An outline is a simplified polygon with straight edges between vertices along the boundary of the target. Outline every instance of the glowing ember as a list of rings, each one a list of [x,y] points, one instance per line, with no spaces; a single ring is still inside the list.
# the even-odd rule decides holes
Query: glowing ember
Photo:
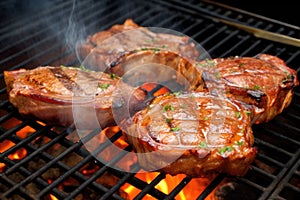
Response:
[[[34,130],[36,129],[31,128],[33,127],[27,126],[18,131],[16,133],[17,136],[23,139],[26,138],[26,137],[36,131]]]
[[[59,199],[54,196],[55,195],[50,194],[49,195],[49,200],[57,200]],[[50,185],[53,181],[49,179],[49,180],[47,181]]]
[[[14,153],[9,155],[8,158],[12,160],[20,160],[24,158],[27,154],[27,150],[23,148],[22,148],[18,150]]]
[[[2,153],[6,151],[10,148],[15,145],[13,142],[6,140],[4,140],[4,141],[0,143],[0,153]],[[6,165],[4,164],[6,163],[0,163],[0,172],[3,172]]]
[[[0,173],[3,172],[6,165],[4,163],[0,163]]]
[[[184,200],[193,199],[199,195],[205,189],[212,179],[208,178],[193,178],[184,188],[184,189],[179,192],[175,198],[177,200]],[[168,175],[158,183],[154,188],[158,190],[167,195],[171,193],[186,176],[181,174],[174,176]],[[129,199],[133,199],[142,191],[134,186],[126,182],[121,189],[128,194]],[[110,127],[103,130],[102,134],[99,135],[99,142],[102,143],[106,137],[109,138],[111,137],[119,131],[120,131],[120,128],[116,126],[117,127]],[[159,175],[159,172],[152,172],[150,173],[139,173],[135,174],[135,177],[140,179],[144,181],[149,184]],[[122,149],[128,145],[124,136],[121,136],[114,144]],[[107,150],[102,152],[102,158],[109,160],[116,155],[108,148]],[[137,157],[129,159],[131,163],[122,162],[122,168],[129,168],[133,164],[137,162]],[[142,198],[145,200],[157,199],[152,196],[148,194]],[[156,84],[152,85],[144,85],[145,89],[153,88]],[[206,198],[207,200],[214,199],[212,194]],[[89,171],[83,171],[83,173],[89,174]]]
[[[184,200],[193,199],[199,195],[207,186],[210,183],[211,179],[205,178],[194,178],[176,195],[175,200]],[[185,179],[186,175],[179,175],[175,176],[165,175],[167,176],[154,186],[156,189],[167,195],[168,195]],[[96,144],[90,144],[96,148],[105,141],[121,131],[118,126],[113,126],[105,129],[97,136],[97,140],[92,141]],[[122,187],[121,190],[124,194],[125,199],[133,199],[142,191],[129,183],[125,183]],[[159,175],[159,172],[152,172],[150,173],[139,173],[135,174],[135,177],[149,184]],[[107,184],[112,186],[119,180],[116,178],[109,174],[105,174],[96,181],[100,184]],[[98,154],[106,160],[110,160],[120,153],[115,150],[111,150],[110,146]],[[100,168],[95,165],[88,165],[81,168],[81,173],[88,177],[93,175]],[[21,148],[7,157],[12,160],[21,160],[27,155],[27,151],[25,148]],[[124,160],[124,162],[119,162],[118,167],[128,170],[131,166],[137,162],[137,157],[135,156]],[[22,139],[35,132],[33,128],[27,126],[16,132],[17,136]],[[7,139],[0,143],[0,153],[4,152],[16,145],[16,144]],[[123,134],[113,144],[121,150],[128,146],[128,144]],[[78,184],[75,180],[69,179],[59,185],[59,190],[63,190],[64,187],[71,185]],[[54,200],[59,200],[54,194],[48,194],[47,199]],[[157,199],[148,194],[143,197],[143,200],[148,200]],[[153,85],[143,85],[144,89],[148,90],[156,86],[155,84]],[[0,172],[3,172],[6,166],[5,163],[0,163]],[[53,146],[53,150],[55,151],[61,146],[58,144]],[[208,200],[214,199],[212,194],[205,199]],[[163,88],[156,92],[166,92]],[[48,179],[48,183],[51,184],[52,180]],[[124,158],[129,155],[128,153]],[[134,154],[130,154],[131,157]]]
[[[193,199],[199,195],[207,186],[210,182],[210,179],[206,178],[194,178],[187,184],[181,192],[179,192],[175,198],[177,200],[184,200]],[[166,178],[160,181],[155,187],[158,190],[168,195],[181,182],[185,177],[185,175],[179,175],[174,176],[166,175]],[[129,195],[129,199],[134,199],[141,191],[137,188],[127,183],[121,188]],[[153,172],[149,173],[139,173],[134,176],[136,177],[148,183],[148,184],[152,182],[158,175],[160,173],[156,172]],[[148,200],[157,199],[149,195],[147,195],[142,199]],[[213,199],[213,198],[212,194],[206,198],[209,199]]]
[[[57,200],[59,199],[54,196],[55,195],[50,194],[49,196],[50,200]]]
[[[12,160],[20,160],[24,158],[27,154],[27,150],[25,148],[21,148],[14,152],[14,153],[9,155],[8,158]],[[16,132],[16,135],[22,139],[26,138],[27,136],[35,131],[34,129],[28,126],[27,126]],[[0,143],[0,153],[2,153],[6,151],[12,147],[16,144],[8,140],[4,140],[4,141]],[[6,165],[4,164],[6,163],[0,163],[0,172],[3,172]],[[14,121],[12,124],[14,125],[18,123],[18,121]]]
[[[189,183],[175,196],[175,200],[185,200],[194,199],[200,195],[207,187],[209,183],[213,180],[213,176],[209,178],[195,178],[191,179]],[[168,195],[181,183],[186,176],[182,174],[181,174],[174,176],[168,175],[158,183],[155,187],[158,190]],[[121,189],[125,191],[128,195],[130,199],[134,199],[141,191],[141,190],[132,185],[126,183]],[[149,184],[160,174],[157,172],[153,172],[149,173],[139,173],[135,175],[135,177],[141,179]],[[214,194],[214,190],[204,199],[209,200],[215,200]],[[150,200],[157,199],[148,194],[143,198],[143,199],[148,200]],[[216,187],[215,190],[217,189]]]

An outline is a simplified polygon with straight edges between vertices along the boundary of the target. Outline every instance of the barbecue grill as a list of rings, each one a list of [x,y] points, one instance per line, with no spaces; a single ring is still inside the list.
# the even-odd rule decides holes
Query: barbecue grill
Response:
[[[115,126],[104,130],[110,140],[99,140],[99,146],[94,150],[96,154],[106,151],[113,143],[125,150],[107,160],[99,161],[84,147],[84,143],[95,137],[99,137],[100,130],[93,130],[79,140],[74,126],[64,128],[51,126],[42,122],[23,118],[8,101],[2,71],[23,68],[32,68],[42,65],[58,65],[75,66],[81,64],[76,55],[76,42],[95,32],[107,29],[115,24],[122,24],[127,18],[131,18],[141,26],[163,27],[181,32],[189,36],[202,45],[212,57],[247,56],[254,56],[259,53],[271,54],[282,58],[289,67],[296,69],[299,75],[300,48],[295,46],[256,37],[250,33],[217,20],[222,19],[281,34],[295,38],[299,37],[299,27],[212,2],[191,0],[187,1],[125,1],[69,1],[55,0],[42,3],[38,1],[29,1],[28,4],[5,1],[1,2],[0,45],[0,64],[1,68],[0,107],[0,199],[158,199],[296,199],[300,197],[300,89],[296,88],[292,103],[285,111],[270,122],[253,126],[256,146],[259,152],[248,173],[243,177],[231,177],[221,174],[208,178],[192,178],[184,176],[171,176],[161,173],[138,174],[121,171],[116,167],[132,149],[123,139],[121,131]],[[140,167],[134,159],[131,163],[126,164],[134,171],[139,171]]]

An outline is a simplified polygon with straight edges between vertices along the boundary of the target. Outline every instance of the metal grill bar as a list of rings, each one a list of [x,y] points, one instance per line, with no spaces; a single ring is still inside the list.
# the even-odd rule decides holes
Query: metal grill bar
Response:
[[[127,180],[133,176],[135,175],[132,173],[126,173],[126,175],[125,175],[120,179],[116,185],[115,185],[107,192],[100,198],[100,200],[103,199],[108,199],[118,190],[125,184]],[[134,165],[132,169],[134,171],[138,171],[140,168],[140,166],[136,165]],[[129,148],[126,150],[130,150],[130,148]]]
[[[151,183],[140,192],[134,199],[136,200],[141,199],[151,191],[154,187],[156,185],[162,180],[166,177],[166,175],[161,173],[152,181],[151,182]]]
[[[225,177],[225,175],[223,174],[221,174],[217,176],[216,177],[207,187],[197,198],[197,200],[204,200],[221,182]]]
[[[94,181],[99,177],[107,170],[110,165],[113,165],[118,162],[121,158],[122,158],[127,154],[123,151],[118,156],[114,158],[103,167],[91,176],[88,180],[84,182],[64,199],[72,199],[78,194],[86,187]],[[129,147],[123,150],[126,150],[126,151],[130,149],[132,147]]]
[[[174,199],[177,194],[191,181],[191,178],[189,177],[185,177],[172,191],[168,196],[166,199]]]
[[[31,22],[33,23],[30,23],[30,21],[25,22],[22,20],[16,22],[18,23],[14,23],[10,26],[5,27],[10,30],[6,30],[5,29],[6,34],[2,33],[4,30],[2,29],[1,29],[1,35],[0,40],[4,41],[12,37],[13,36],[17,36],[21,32],[29,32],[31,29],[41,25],[44,20],[43,18],[39,18],[35,16],[36,17],[32,17]],[[1,48],[0,53],[4,53],[14,46],[20,45],[25,42],[41,35],[47,34],[48,31],[51,30],[51,27],[46,27],[45,29],[41,29],[37,30],[33,33],[29,34],[27,34],[23,37],[17,40],[11,41],[13,42],[8,44],[3,48]],[[60,12],[54,15],[51,13],[46,12],[44,13],[40,13],[41,16],[48,16],[48,20],[56,22],[56,23],[50,25],[54,26],[59,23],[61,23],[61,21],[59,22],[58,20],[63,18],[64,14]],[[70,2],[66,1],[61,3],[57,4],[57,8],[53,8],[53,11],[58,11],[62,9],[68,9],[67,12],[71,12]],[[28,26],[24,26],[24,22],[28,24]],[[67,18],[66,18],[62,20],[67,20]],[[52,12],[52,8],[50,11]]]
[[[66,31],[66,29],[62,29],[56,31],[55,35],[51,34],[47,35],[42,39],[32,44],[20,51],[15,53],[12,55],[5,58],[1,60],[0,64],[4,65],[4,63],[17,58],[29,51],[34,51],[34,49],[42,49],[44,50],[39,52],[41,53],[35,53],[35,55],[26,60],[22,62],[19,61],[19,64],[12,67],[9,69],[14,69],[18,68],[22,66],[27,66],[28,62],[41,57],[44,55],[50,54],[50,52],[54,52],[58,50],[64,45],[58,42],[62,42],[63,41],[54,42],[55,45],[52,45],[50,48],[47,44],[52,43],[52,40],[54,40],[58,38],[65,38],[64,34]],[[65,14],[61,12],[60,11],[58,16],[54,15],[49,20],[55,21],[58,23],[56,24],[52,24],[53,28],[49,27],[46,27],[46,29],[41,29],[46,33],[55,27],[58,26],[57,24],[67,24],[68,20],[69,19],[64,17]],[[87,16],[88,17],[83,17],[83,19],[90,17],[88,14],[88,10],[83,10],[79,15]],[[113,9],[116,11],[110,13],[107,17],[109,17],[109,15],[112,15],[118,11],[117,9]],[[27,34],[31,36],[29,41],[34,39],[31,34]],[[60,54],[54,56],[57,60],[57,58]],[[114,3],[111,8],[113,8],[113,6],[118,6]],[[104,8],[102,8],[103,11],[108,11]],[[95,5],[101,7],[102,4],[98,5],[97,4]],[[122,8],[124,9],[128,8],[126,6]],[[130,7],[130,3],[126,5]],[[57,19],[62,19],[63,20],[59,20]],[[43,36],[41,34],[41,33],[39,35]],[[50,62],[46,62],[44,63],[48,63]],[[101,13],[101,8],[100,11]],[[45,48],[42,47],[44,46]]]

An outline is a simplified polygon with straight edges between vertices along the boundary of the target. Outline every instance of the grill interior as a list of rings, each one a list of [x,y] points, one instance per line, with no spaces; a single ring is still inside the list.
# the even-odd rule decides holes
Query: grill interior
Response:
[[[193,179],[184,176],[174,177],[161,173],[157,173],[147,181],[141,179],[137,174],[124,172],[111,167],[122,162],[123,157],[132,150],[129,145],[122,143],[121,147],[126,150],[107,161],[99,162],[84,148],[84,143],[100,135],[99,130],[92,131],[81,140],[77,137],[75,128],[71,126],[66,128],[53,127],[40,122],[22,118],[8,101],[3,76],[3,70],[11,70],[23,67],[30,69],[41,65],[79,65],[81,61],[76,58],[75,42],[95,32],[106,29],[115,24],[122,24],[126,18],[131,18],[140,25],[169,28],[183,33],[191,37],[201,44],[212,57],[247,56],[254,56],[259,53],[267,53],[280,57],[292,68],[296,69],[299,75],[300,48],[257,38],[248,33],[213,20],[213,18],[221,18],[244,23],[251,26],[294,37],[299,37],[299,27],[290,25],[208,1],[159,1],[153,0],[145,2],[137,1],[70,1],[55,0],[41,3],[37,1],[25,1],[26,3],[6,1],[0,3],[2,8],[0,28],[0,64],[1,68],[0,111],[0,199],[125,199],[129,197],[123,189],[126,185],[139,190],[133,199],[180,199],[185,188],[191,188],[184,194],[188,194],[191,190],[196,191],[195,199],[209,199],[223,196],[221,191],[228,191],[224,199],[295,199],[300,196],[300,88],[296,88],[295,95],[291,104],[284,112],[269,123],[254,126],[255,144],[259,152],[248,173],[243,177],[229,177],[221,174],[209,179]],[[123,138],[121,132],[114,127],[106,132],[110,135],[109,140],[101,142],[95,153],[105,152],[112,142],[116,143]],[[157,187],[159,181],[177,182],[167,193]],[[188,187],[194,182],[201,182],[202,188]],[[134,161],[129,167],[138,171],[139,167]]]

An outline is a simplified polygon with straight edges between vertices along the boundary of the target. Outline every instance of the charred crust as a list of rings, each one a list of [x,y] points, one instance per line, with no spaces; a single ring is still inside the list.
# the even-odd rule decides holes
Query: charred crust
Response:
[[[263,92],[259,90],[247,90],[247,94],[252,98],[253,98],[257,101],[259,101],[257,102],[261,101],[262,97],[267,95]]]
[[[122,52],[121,54],[120,52],[117,58],[110,62],[109,66],[111,67],[109,68],[112,68],[120,64],[123,60],[126,54],[126,52]]]

